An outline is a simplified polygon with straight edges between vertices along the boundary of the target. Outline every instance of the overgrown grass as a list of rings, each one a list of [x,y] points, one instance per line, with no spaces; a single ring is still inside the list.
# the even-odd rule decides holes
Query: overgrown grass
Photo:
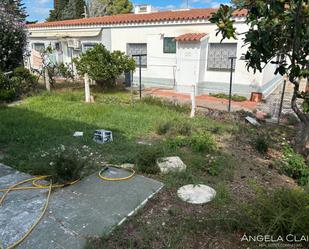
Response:
[[[104,161],[115,163],[131,162],[135,164],[137,155],[148,145],[141,145],[136,142],[146,139],[151,140],[154,135],[159,124],[178,121],[178,133],[189,135],[192,128],[201,134],[215,129],[219,126],[222,131],[234,129],[232,125],[224,124],[203,117],[199,117],[193,120],[188,117],[187,113],[171,108],[156,102],[147,103],[147,101],[138,102],[132,107],[130,103],[130,94],[124,91],[113,93],[97,94],[97,101],[93,104],[85,104],[82,91],[60,93],[43,93],[37,96],[28,98],[22,105],[11,107],[0,107],[0,150],[4,156],[3,162],[16,168],[30,173],[49,172],[51,164],[54,160],[53,154],[57,148],[62,145],[78,150],[79,155],[94,164],[99,164]],[[114,142],[102,145],[94,143],[91,138],[95,129],[106,129],[113,130]],[[175,150],[168,149],[167,143],[164,142],[162,148],[167,148],[167,151],[176,155],[181,153],[179,147]],[[73,137],[74,131],[84,131],[84,137],[80,138]],[[203,141],[195,150],[203,150]],[[202,140],[198,137],[192,136],[193,140]],[[175,135],[175,130],[170,133]]]

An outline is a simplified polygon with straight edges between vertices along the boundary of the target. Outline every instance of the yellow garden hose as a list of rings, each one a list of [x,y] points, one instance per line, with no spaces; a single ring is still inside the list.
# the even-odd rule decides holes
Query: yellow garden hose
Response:
[[[113,178],[102,176],[102,173],[108,169],[110,168],[107,166],[105,167],[99,171],[98,175],[102,180],[109,181],[125,181],[130,179],[135,175],[135,171],[132,169],[125,169],[120,167],[112,166],[113,168],[117,168],[126,170],[132,173],[129,176],[120,178]]]
[[[43,209],[42,212],[38,218],[35,222],[25,234],[17,241],[13,244],[6,247],[6,249],[10,249],[14,248],[21,243],[24,239],[28,237],[29,235],[37,225],[40,221],[44,215],[48,206],[51,192],[52,188],[52,184],[48,185],[50,186],[44,187],[49,189],[48,193],[47,198]],[[11,191],[15,189],[17,185],[18,186],[24,184],[31,181],[44,179],[45,177],[41,176],[43,177],[37,177],[24,180],[12,185],[7,189],[1,192],[5,192],[1,198],[0,201],[0,205],[2,204],[5,198],[9,193]],[[43,189],[41,188],[37,188],[36,186],[36,189]],[[22,189],[24,188],[20,188],[18,189]]]
[[[65,184],[52,185],[51,182],[49,185],[45,185],[37,183],[38,181],[43,180],[51,176],[38,176],[36,177],[24,180],[10,186],[9,188],[5,189],[0,189],[0,192],[4,192],[4,193],[0,200],[0,206],[4,201],[4,200],[8,194],[12,191],[23,190],[44,189],[48,189],[48,193],[46,201],[43,209],[40,215],[33,225],[30,228],[25,235],[13,244],[5,248],[6,249],[10,249],[14,248],[27,238],[33,230],[38,224],[41,220],[45,213],[49,204],[50,197],[52,189],[55,188],[59,188],[63,187],[77,183],[79,179],[75,181]],[[32,182],[32,186],[18,187],[16,187],[29,182]]]
[[[9,192],[14,191],[25,190],[44,189],[48,189],[48,193],[46,201],[43,209],[40,215],[33,225],[30,228],[25,235],[13,244],[5,248],[6,249],[10,249],[14,248],[27,238],[33,230],[36,227],[43,217],[46,211],[49,204],[50,197],[52,189],[55,188],[60,188],[68,186],[77,183],[80,179],[74,181],[69,183],[63,184],[57,184],[53,185],[50,183],[49,185],[37,183],[40,181],[48,178],[51,176],[38,176],[24,180],[12,185],[6,189],[0,189],[0,193],[4,192],[0,200],[0,207],[4,200],[9,193]],[[125,169],[120,167],[112,166],[112,167],[116,168],[120,168],[128,171],[131,173],[129,176],[120,178],[111,178],[103,176],[102,173],[108,169],[110,167],[105,167],[99,171],[98,175],[100,179],[107,181],[123,181],[131,179],[135,174],[135,171],[132,169]],[[32,182],[32,186],[29,186],[17,187],[28,182]],[[0,248],[1,249],[1,245]]]

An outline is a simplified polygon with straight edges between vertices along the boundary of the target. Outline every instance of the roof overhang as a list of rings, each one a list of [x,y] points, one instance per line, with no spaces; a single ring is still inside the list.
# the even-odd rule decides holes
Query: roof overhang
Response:
[[[185,33],[187,34],[183,34],[175,38],[176,41],[181,42],[189,42],[196,41],[194,42],[200,41],[205,37],[207,36],[207,33]]]
[[[66,30],[34,30],[30,32],[29,37],[32,38],[73,38],[90,37],[94,37],[98,36],[101,32],[102,29],[100,28],[96,28],[98,29],[86,29]]]

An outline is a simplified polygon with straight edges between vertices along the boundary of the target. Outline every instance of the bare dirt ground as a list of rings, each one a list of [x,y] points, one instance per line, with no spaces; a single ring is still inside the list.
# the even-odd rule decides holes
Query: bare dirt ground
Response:
[[[109,248],[113,249],[142,248],[152,248],[159,249],[163,248],[196,249],[201,249],[208,248],[213,249],[262,248],[259,243],[250,244],[246,242],[241,242],[242,231],[231,232],[227,221],[218,217],[218,207],[216,204],[196,205],[189,204],[182,201],[176,196],[177,189],[172,187],[165,187],[160,193],[145,206],[141,212],[131,218],[121,227],[116,229],[112,234],[105,238],[92,238],[87,248]],[[235,202],[240,202],[244,203],[248,202],[255,197],[254,188],[260,186],[272,189],[283,187],[298,187],[294,180],[284,175],[280,174],[274,162],[282,156],[278,148],[284,143],[292,142],[292,135],[291,130],[280,127],[273,127],[271,126],[262,132],[270,132],[272,137],[271,141],[273,145],[266,155],[262,155],[254,149],[249,138],[243,130],[234,134],[226,134],[222,136],[217,136],[217,142],[221,150],[228,153],[233,156],[237,163],[232,173],[228,173],[225,177],[226,186]],[[217,119],[228,122],[239,121],[239,117],[231,116],[227,116],[216,112],[213,116]],[[208,177],[209,185],[215,184],[215,179]],[[229,204],[226,204],[226,213],[230,212]],[[289,245],[289,248],[300,248],[299,246],[295,246]]]

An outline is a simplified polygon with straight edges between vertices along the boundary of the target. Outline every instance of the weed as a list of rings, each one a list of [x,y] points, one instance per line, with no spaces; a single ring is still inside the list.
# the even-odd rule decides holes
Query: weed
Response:
[[[172,125],[172,123],[168,121],[167,122],[161,123],[156,127],[156,133],[159,135],[163,135],[167,134],[170,129],[171,129]]]
[[[270,193],[265,190],[257,194],[257,199],[253,202],[249,204],[241,206],[237,215],[238,229],[245,231],[248,235],[261,234],[266,234],[276,236],[282,236],[284,237],[289,234],[292,234],[299,237],[309,233],[309,193],[308,189],[303,190],[282,188],[283,189],[277,189]]]
[[[52,175],[53,181],[54,182],[60,183],[64,183],[76,180],[81,178],[82,174],[82,170],[83,170],[85,166],[85,162],[76,156],[73,152],[63,151],[57,155],[54,166],[54,174]]]
[[[269,145],[265,137],[261,136],[254,140],[253,144],[255,149],[260,153],[263,154],[267,153],[269,146]]]
[[[191,136],[189,140],[189,144],[191,148],[194,152],[206,152],[208,153],[214,151],[216,147],[215,144],[214,139],[207,133],[196,133]]]
[[[161,106],[159,107],[164,107],[174,111],[188,113],[191,109],[190,105],[182,104],[178,102],[174,102],[164,99],[156,98],[158,97],[147,96],[142,99],[142,102],[147,104]]]
[[[155,174],[159,173],[159,168],[157,165],[157,159],[163,156],[163,152],[162,150],[159,146],[153,145],[155,146],[145,146],[140,149],[138,154],[136,156],[136,165],[139,172],[149,174]]]
[[[216,195],[214,200],[213,201],[214,205],[217,207],[225,206],[231,202],[231,195],[228,188],[225,183],[221,182],[215,186],[216,191]]]
[[[246,97],[235,94],[233,95],[232,96],[232,100],[234,101],[243,102],[241,101],[246,101],[247,99]],[[216,94],[212,94],[212,96],[219,98],[229,99],[229,95],[227,94],[222,93],[218,93]]]
[[[294,152],[294,151],[290,146],[286,145],[283,149],[283,161],[281,166],[281,170],[286,174],[291,177],[298,180],[299,184],[304,185],[309,184],[309,165],[307,165],[305,160],[303,156]]]
[[[179,135],[188,136],[191,134],[192,128],[191,124],[185,121],[181,120],[172,120],[174,121],[170,121],[164,122],[159,124],[156,129],[156,133],[159,135],[163,135],[168,134],[166,135],[172,136]]]

